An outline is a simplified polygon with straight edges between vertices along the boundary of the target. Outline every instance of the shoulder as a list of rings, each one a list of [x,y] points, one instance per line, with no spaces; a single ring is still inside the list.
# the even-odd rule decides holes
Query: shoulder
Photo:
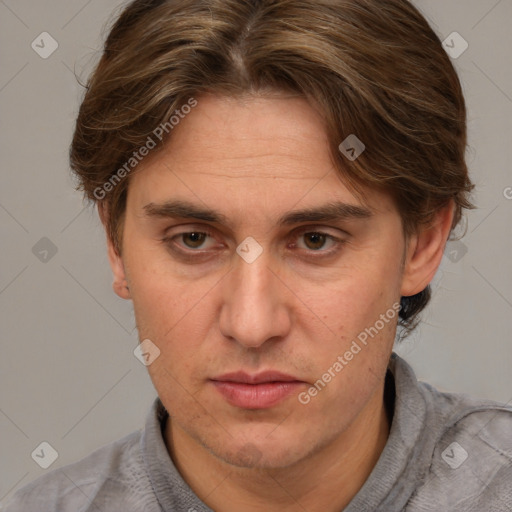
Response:
[[[122,438],[102,447],[79,461],[48,472],[22,488],[15,493],[10,501],[0,508],[1,512],[34,512],[44,510],[51,510],[84,512],[96,509],[96,504],[102,501],[101,495],[122,496],[128,496],[135,483],[142,484],[136,480],[145,475],[140,447],[141,431],[136,431]],[[106,505],[109,501],[103,501]]]
[[[436,439],[428,471],[410,502],[411,507],[406,510],[416,510],[485,511],[512,510],[512,407],[488,400],[481,400],[460,394],[439,392],[427,384],[419,383],[426,400],[430,403],[431,415],[434,419],[432,426],[436,433]]]

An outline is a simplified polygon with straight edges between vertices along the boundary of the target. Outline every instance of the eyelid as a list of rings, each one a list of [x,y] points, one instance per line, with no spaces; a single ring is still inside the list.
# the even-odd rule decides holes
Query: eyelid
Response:
[[[182,223],[183,224],[178,224],[170,226],[164,231],[167,236],[169,232],[173,230],[182,229],[173,235],[173,236],[181,234],[193,232],[197,232],[211,234],[214,229],[210,225],[206,224]]]
[[[290,236],[298,236],[299,234],[312,233],[318,233],[335,238],[339,235],[334,235],[328,231],[331,230],[337,230],[347,236],[350,234],[339,228],[333,228],[326,226],[312,224],[310,225],[304,225],[292,230]],[[180,226],[174,226],[165,230],[165,237],[170,238],[174,238],[180,235],[192,233],[203,233],[215,239],[214,229],[206,225],[184,225],[183,230],[171,235],[168,233],[171,229],[182,227]]]
[[[302,234],[307,233],[319,233],[324,234],[330,236],[336,237],[337,235],[332,234],[331,231],[337,231],[342,233],[348,236],[348,233],[340,228],[336,228],[332,227],[319,225],[315,224],[310,224],[312,225],[307,225],[301,226],[295,229],[292,233],[298,233]]]

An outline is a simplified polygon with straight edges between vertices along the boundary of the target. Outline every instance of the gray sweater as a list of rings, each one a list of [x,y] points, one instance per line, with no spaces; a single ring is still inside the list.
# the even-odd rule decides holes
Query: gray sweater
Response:
[[[410,366],[394,353],[389,364],[391,392],[394,397],[394,411],[389,439],[376,465],[366,482],[343,512],[383,511],[430,512],[498,512],[512,511],[512,407],[456,394],[441,393],[425,383],[418,382]],[[161,432],[168,415],[157,397],[151,408],[144,428],[99,449],[80,461],[49,472],[16,492],[10,502],[0,509],[5,512],[202,512],[212,511],[193,492],[177,471],[166,449]]]

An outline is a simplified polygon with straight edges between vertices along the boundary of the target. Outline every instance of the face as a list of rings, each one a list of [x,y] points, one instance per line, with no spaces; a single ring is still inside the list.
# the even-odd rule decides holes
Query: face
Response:
[[[345,186],[331,160],[326,135],[319,116],[304,99],[283,96],[236,99],[202,95],[196,107],[176,127],[164,151],[142,165],[130,182],[124,228],[122,258],[111,257],[116,278],[130,287],[119,294],[133,300],[140,340],[150,339],[161,352],[148,369],[159,396],[171,416],[173,427],[229,464],[279,468],[299,461],[335,440],[381,399],[382,383],[394,339],[397,316],[396,305],[404,288],[403,260],[406,249],[400,217],[389,195],[368,189],[364,205]],[[262,373],[270,371],[288,375],[288,382],[270,383],[284,377]],[[240,382],[259,375],[263,383]],[[238,371],[246,375],[225,376]]]

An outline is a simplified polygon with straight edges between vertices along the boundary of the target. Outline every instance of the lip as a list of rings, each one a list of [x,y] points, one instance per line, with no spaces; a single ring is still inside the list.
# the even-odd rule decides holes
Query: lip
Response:
[[[246,409],[264,409],[272,407],[283,401],[289,396],[297,392],[305,383],[293,376],[276,371],[267,371],[252,375],[242,371],[228,373],[210,380],[219,393],[233,406]]]
[[[301,382],[298,378],[278,371],[268,370],[252,375],[243,371],[240,371],[224,374],[218,377],[211,379],[215,381],[230,382],[252,384],[256,384],[274,382],[294,382],[292,381]]]

